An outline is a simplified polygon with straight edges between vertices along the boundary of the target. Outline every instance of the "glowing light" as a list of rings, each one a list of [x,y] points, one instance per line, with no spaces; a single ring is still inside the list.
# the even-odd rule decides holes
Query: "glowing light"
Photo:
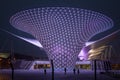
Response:
[[[88,53],[90,54],[100,52],[104,50],[107,46],[102,46],[100,47],[99,47],[95,49],[91,49]]]
[[[52,59],[54,63],[55,68],[73,68],[75,64],[77,57],[80,51],[85,44],[90,38],[98,33],[102,32],[106,30],[107,30],[113,26],[113,22],[111,19],[104,15],[90,10],[81,9],[77,8],[59,7],[47,7],[43,8],[39,8],[31,9],[19,12],[14,15],[10,18],[10,22],[14,27],[18,29],[26,32],[31,34],[38,39],[44,48],[47,52],[49,59]]]
[[[7,58],[11,55],[8,53],[0,53],[0,57],[3,58]]]
[[[90,42],[86,42],[85,45],[87,46],[95,43],[97,41],[94,41]]]
[[[43,47],[38,40],[27,38],[18,36],[19,38],[28,42],[38,47],[43,48]]]
[[[84,60],[85,54],[82,49],[80,53],[78,56],[78,57],[80,60]]]
[[[2,60],[0,57],[0,62]]]
[[[106,46],[100,46],[102,47],[97,47],[99,48],[89,50],[88,54],[88,58],[89,60],[92,59],[98,59],[98,56],[102,54],[103,52],[101,51],[106,50],[104,49],[108,47]]]
[[[1,30],[10,34],[13,35],[13,36],[23,40],[34,45],[38,47],[43,48],[43,47],[38,40],[34,39],[27,38],[19,36],[8,31],[1,29],[0,30]]]

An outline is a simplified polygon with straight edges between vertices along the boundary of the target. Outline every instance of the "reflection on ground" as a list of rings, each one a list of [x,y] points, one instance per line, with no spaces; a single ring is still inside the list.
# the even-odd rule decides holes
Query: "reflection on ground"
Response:
[[[52,76],[50,71],[47,71],[46,75],[45,75],[43,70],[15,70],[14,80],[52,80],[52,77],[50,76]],[[79,75],[76,71],[75,75],[73,72],[67,72],[66,74],[63,72],[55,72],[54,79],[55,80],[94,80],[94,72],[90,70],[80,70]],[[0,80],[11,80],[11,70],[0,70]],[[118,80],[120,79],[116,79],[102,74],[97,73],[97,80]]]

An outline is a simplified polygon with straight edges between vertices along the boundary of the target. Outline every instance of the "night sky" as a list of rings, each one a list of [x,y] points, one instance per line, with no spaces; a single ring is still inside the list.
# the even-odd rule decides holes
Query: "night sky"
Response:
[[[11,26],[9,22],[10,17],[16,13],[20,11],[32,8],[45,7],[56,7],[54,6],[61,7],[59,6],[64,7],[75,7],[85,9],[91,10],[102,13],[103,14],[104,14],[109,17],[114,21],[114,27],[111,29],[98,35],[97,35],[91,39],[91,41],[99,39],[119,29],[120,29],[120,0],[1,0],[0,3],[0,28],[4,29],[8,31],[21,36],[31,38],[35,38],[29,34],[26,33],[18,30]],[[33,47],[29,47],[27,48],[28,47],[23,46],[26,44],[30,46],[32,46],[31,44],[25,43],[25,42],[21,40],[15,39],[12,38],[13,42],[21,47],[25,47],[26,51],[27,52],[28,50],[28,53],[30,49],[33,49]],[[5,40],[9,38],[9,34],[7,34],[4,32],[0,31],[0,49],[1,47],[5,41]],[[35,47],[34,51],[35,49],[37,50],[35,46],[34,49]],[[25,44],[23,45],[21,44]]]

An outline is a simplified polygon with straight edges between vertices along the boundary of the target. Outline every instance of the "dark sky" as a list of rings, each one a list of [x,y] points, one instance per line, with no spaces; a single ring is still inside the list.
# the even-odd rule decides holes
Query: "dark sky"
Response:
[[[51,7],[49,6],[53,7],[57,6],[57,7],[61,6],[62,7],[75,7],[85,9],[92,10],[98,12],[99,12],[106,15],[111,18],[114,22],[114,27],[108,31],[102,33],[98,35],[97,35],[90,40],[96,40],[105,36],[111,33],[116,30],[120,29],[120,0],[0,0],[0,28],[4,29],[11,32],[21,36],[34,38],[32,36],[28,34],[18,30],[12,27],[9,23],[9,18],[17,12],[21,11],[22,10],[33,8],[44,7]],[[0,33],[0,38],[1,42],[5,40],[3,40],[1,39],[6,37],[7,37],[7,36],[3,34],[5,33]],[[23,42],[18,42],[21,43]]]

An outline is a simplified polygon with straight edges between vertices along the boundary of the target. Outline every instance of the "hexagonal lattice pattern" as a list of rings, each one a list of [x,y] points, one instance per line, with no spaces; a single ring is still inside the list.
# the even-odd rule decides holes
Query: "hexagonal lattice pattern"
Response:
[[[26,32],[31,34],[37,38],[43,46],[47,52],[49,59],[53,59],[54,65],[57,68],[65,68],[65,67],[69,68],[73,68],[76,61],[78,55],[85,42],[87,41],[93,36],[98,33],[106,30],[112,27],[113,26],[113,22],[111,19],[104,15],[93,11],[82,9],[77,8],[59,7],[47,7],[43,8],[39,8],[31,9],[19,12],[12,16],[10,20],[11,25],[12,25],[18,29]]]

